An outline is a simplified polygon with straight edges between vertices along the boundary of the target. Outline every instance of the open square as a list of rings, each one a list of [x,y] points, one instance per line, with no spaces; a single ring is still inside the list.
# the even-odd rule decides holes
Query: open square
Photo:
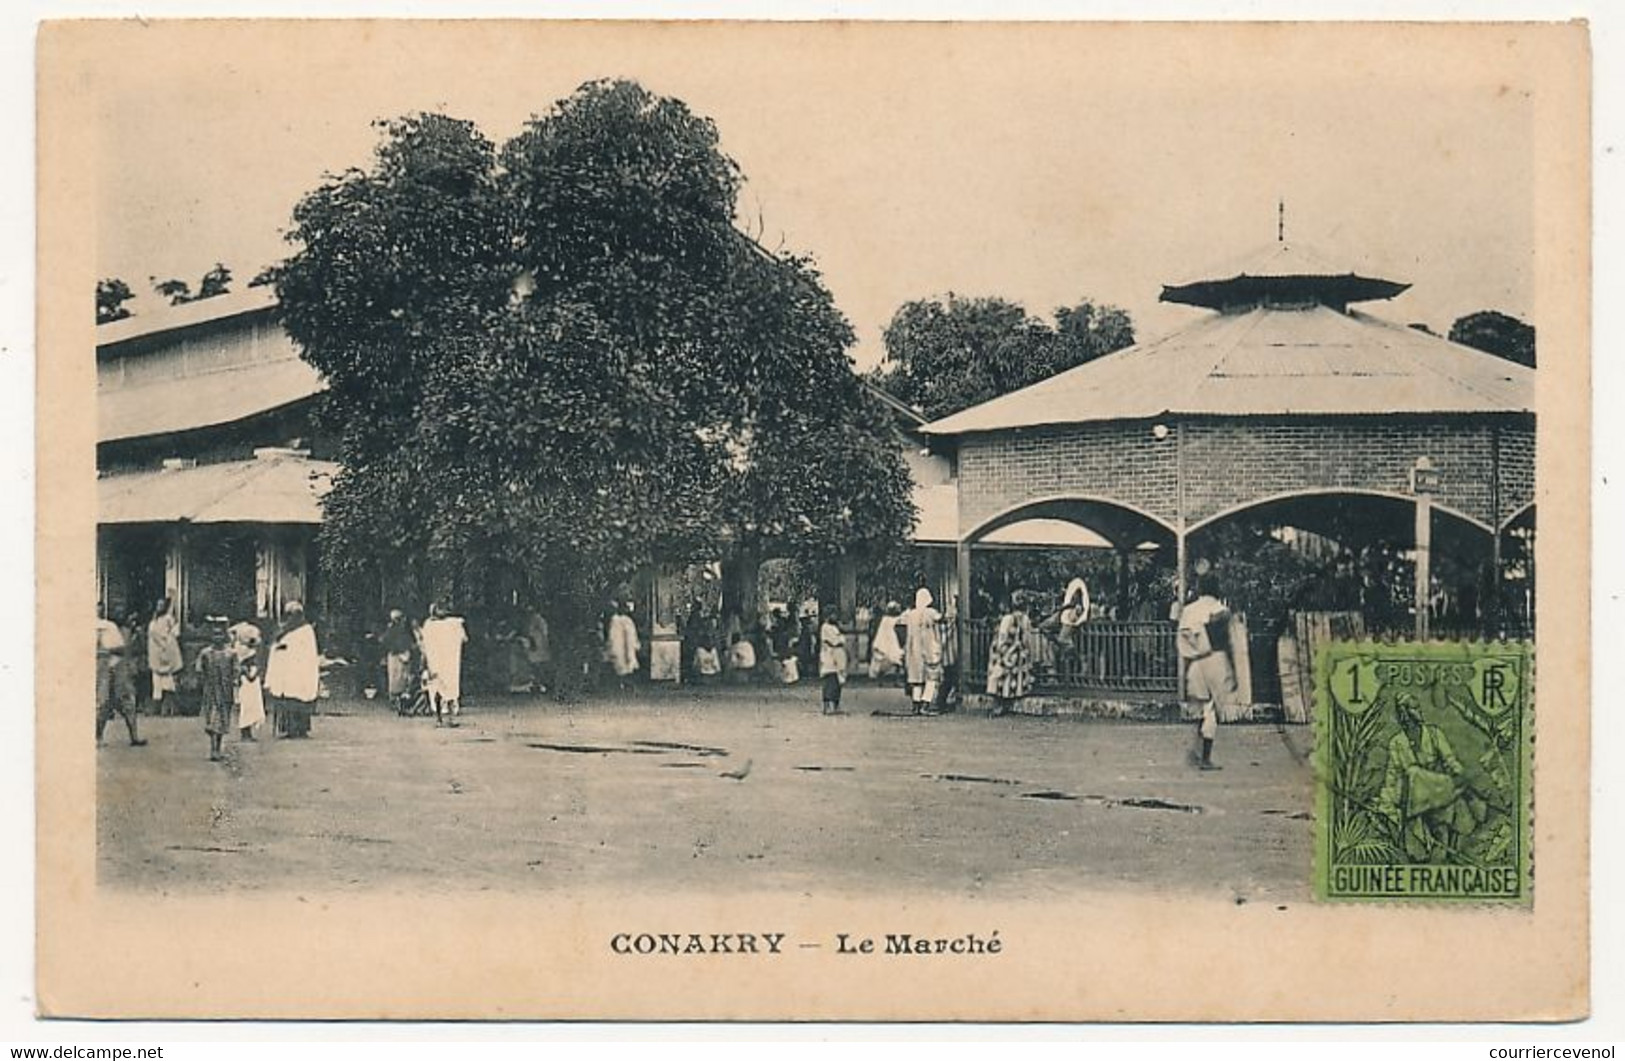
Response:
[[[105,886],[166,891],[494,890],[531,892],[632,884],[649,891],[778,889],[815,895],[921,892],[1006,899],[1105,889],[1181,891],[1251,902],[1299,903],[1310,895],[1312,787],[1302,727],[1228,726],[1226,770],[1204,773],[1189,768],[1192,726],[973,715],[913,718],[871,715],[906,707],[900,691],[864,686],[850,690],[848,716],[823,717],[810,687],[651,692],[566,706],[530,696],[471,702],[456,730],[396,716],[374,702],[331,702],[307,740],[226,744],[227,762],[211,764],[197,719],[144,719],[145,749],[111,742],[98,759],[100,882]]]

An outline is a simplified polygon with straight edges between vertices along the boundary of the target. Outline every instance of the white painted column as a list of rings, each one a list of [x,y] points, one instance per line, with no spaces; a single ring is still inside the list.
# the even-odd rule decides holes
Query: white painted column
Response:
[[[188,586],[187,534],[184,524],[171,527],[165,559],[165,594],[172,602],[172,612],[184,626],[187,620]]]
[[[1415,624],[1414,632],[1415,640],[1425,642],[1429,636],[1431,585],[1431,538],[1432,508],[1430,494],[1420,491],[1416,496],[1415,513],[1415,575],[1414,598]]]

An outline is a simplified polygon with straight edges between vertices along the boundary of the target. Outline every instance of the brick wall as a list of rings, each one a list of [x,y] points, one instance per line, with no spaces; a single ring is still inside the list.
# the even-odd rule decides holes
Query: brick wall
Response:
[[[959,466],[961,533],[1026,499],[1066,495],[1108,499],[1137,507],[1173,525],[1177,517],[1177,489],[1174,436],[1159,441],[1153,438],[1150,424],[1121,423],[1087,425],[969,437],[961,444]]]
[[[1490,525],[1498,522],[1494,497],[1496,460],[1491,417],[1351,417],[1187,420],[1164,440],[1155,439],[1149,422],[1097,424],[967,437],[960,447],[960,530],[968,531],[1025,500],[1069,495],[1117,501],[1176,524],[1178,516],[1180,463],[1178,446],[1182,446],[1186,520],[1193,524],[1240,506],[1283,494],[1323,490],[1376,491],[1409,495],[1411,470],[1418,456],[1428,455],[1442,479],[1438,502]],[[1502,518],[1533,495],[1533,423],[1526,418],[1500,419],[1500,514]]]
[[[1499,516],[1504,521],[1516,513],[1520,508],[1534,500],[1535,466],[1535,441],[1533,423],[1502,428],[1500,440],[1501,508]]]

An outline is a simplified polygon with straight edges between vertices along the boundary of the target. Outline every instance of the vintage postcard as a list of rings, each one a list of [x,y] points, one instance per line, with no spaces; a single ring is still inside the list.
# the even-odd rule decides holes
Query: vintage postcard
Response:
[[[47,23],[39,33],[38,1000],[46,1017],[1074,1021],[1543,1021],[1588,1013],[1589,39],[1584,24],[146,21]]]

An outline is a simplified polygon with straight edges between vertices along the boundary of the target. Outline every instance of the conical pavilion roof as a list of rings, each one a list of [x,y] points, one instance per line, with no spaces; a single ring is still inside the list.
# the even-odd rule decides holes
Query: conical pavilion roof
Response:
[[[1287,305],[1314,302],[1341,309],[1351,303],[1392,298],[1408,289],[1409,284],[1338,270],[1326,257],[1304,245],[1282,241],[1249,256],[1232,267],[1212,271],[1215,278],[1165,286],[1159,300],[1217,310],[1225,310],[1264,303]]]
[[[1291,291],[1295,297],[1226,301],[1227,311],[1211,313],[1168,336],[1132,346],[924,426],[924,433],[945,436],[1043,426],[1180,416],[1234,416],[1528,413],[1534,410],[1534,370],[1498,357],[1345,307],[1343,281],[1404,286],[1333,271],[1304,272],[1304,255],[1284,249],[1276,252],[1277,271],[1250,275],[1300,281],[1276,286],[1276,294]],[[1234,277],[1166,288],[1164,299],[1193,302],[1205,290],[1227,300],[1241,290]],[[1169,293],[1194,293],[1188,298],[1169,298]]]

